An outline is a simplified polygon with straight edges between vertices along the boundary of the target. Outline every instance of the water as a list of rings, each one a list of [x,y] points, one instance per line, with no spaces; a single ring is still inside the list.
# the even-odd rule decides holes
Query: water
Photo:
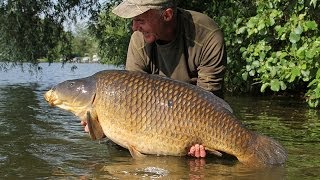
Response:
[[[62,69],[60,64],[49,64],[42,63],[38,71],[29,71],[28,65],[24,65],[23,73],[19,67],[11,69],[6,72],[0,71],[0,165],[0,179],[9,179],[23,178],[32,179],[174,179],[319,179],[320,175],[319,169],[320,165],[320,133],[319,110],[309,109],[304,102],[291,98],[226,97],[238,118],[245,122],[248,128],[278,139],[288,150],[289,159],[284,167],[279,167],[259,169],[251,169],[242,165],[231,159],[222,159],[211,156],[201,160],[185,157],[158,157],[150,156],[142,160],[133,160],[128,151],[117,146],[107,140],[97,142],[90,139],[88,134],[84,133],[78,118],[67,112],[59,109],[49,107],[43,98],[44,92],[59,82],[69,79],[84,77],[105,69],[112,69],[116,67],[98,64],[66,64]]]

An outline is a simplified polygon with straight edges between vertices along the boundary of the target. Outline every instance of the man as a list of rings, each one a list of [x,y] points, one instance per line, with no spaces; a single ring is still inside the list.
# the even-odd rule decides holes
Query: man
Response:
[[[223,96],[222,90],[224,73],[225,73],[226,57],[223,35],[221,31],[214,21],[206,15],[196,12],[177,8],[173,0],[125,0],[111,11],[120,17],[132,19],[132,28],[134,32],[131,37],[127,54],[126,69],[132,71],[138,71],[153,74],[160,74],[178,80],[190,83],[198,86],[213,93],[219,97]],[[188,154],[197,157],[205,157],[206,153],[203,146],[197,144],[191,147]]]

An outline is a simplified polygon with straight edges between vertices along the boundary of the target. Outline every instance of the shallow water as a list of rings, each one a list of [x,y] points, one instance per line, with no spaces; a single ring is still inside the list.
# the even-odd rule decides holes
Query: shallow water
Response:
[[[319,179],[320,175],[320,142],[320,115],[319,110],[309,109],[304,102],[291,98],[226,97],[237,117],[245,123],[248,128],[277,139],[286,147],[289,156],[288,161],[284,167],[279,167],[259,169],[251,169],[242,165],[231,159],[223,159],[210,156],[203,160],[185,157],[161,157],[149,156],[143,160],[133,160],[128,151],[117,146],[107,140],[98,142],[92,141],[82,128],[77,117],[63,110],[49,107],[43,98],[43,93],[57,83],[69,79],[84,77],[105,69],[112,69],[116,67],[98,64],[65,64],[62,69],[60,64],[54,64],[49,65],[44,63],[40,65],[39,71],[29,71],[28,66],[24,64],[24,72],[18,67],[5,71],[0,71],[0,155],[0,179],[11,179],[17,178],[42,179],[104,179],[222,179]]]

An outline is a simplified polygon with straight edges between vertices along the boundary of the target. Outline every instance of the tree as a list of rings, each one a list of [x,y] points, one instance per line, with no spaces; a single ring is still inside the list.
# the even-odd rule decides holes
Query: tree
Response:
[[[68,19],[75,20],[77,16],[83,16],[89,11],[93,16],[97,13],[100,6],[97,0],[89,0],[85,1],[79,0],[44,0],[40,1],[36,0],[8,0],[0,2],[0,60],[16,62],[28,62],[37,63],[39,58],[47,58],[51,62],[59,56],[67,57],[71,52],[71,42],[70,33],[64,31],[63,23]]]
[[[118,17],[111,12],[112,8],[114,7],[116,3],[119,3],[119,1],[110,1],[101,12],[96,20],[96,22],[90,26],[90,30],[94,33],[99,44],[99,54],[102,63],[108,63],[116,65],[121,65],[125,64],[127,50],[131,34],[131,30],[130,25],[132,21]]]
[[[89,27],[83,26],[78,26],[80,25],[76,26],[76,32],[73,33],[72,46],[72,53],[73,55],[82,57],[84,56],[88,56],[92,57],[94,55],[98,53],[98,42],[93,34],[92,36],[88,28]]]

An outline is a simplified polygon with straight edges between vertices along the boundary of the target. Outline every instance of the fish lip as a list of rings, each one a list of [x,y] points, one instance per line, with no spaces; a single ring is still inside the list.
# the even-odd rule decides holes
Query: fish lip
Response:
[[[62,104],[62,101],[56,100],[52,101],[48,101],[49,105],[52,106],[57,106]]]
[[[50,89],[52,90],[47,91],[44,95],[45,100],[49,103],[50,106],[56,106],[58,105],[63,103],[59,100],[58,100],[57,96],[54,91],[55,90]]]

